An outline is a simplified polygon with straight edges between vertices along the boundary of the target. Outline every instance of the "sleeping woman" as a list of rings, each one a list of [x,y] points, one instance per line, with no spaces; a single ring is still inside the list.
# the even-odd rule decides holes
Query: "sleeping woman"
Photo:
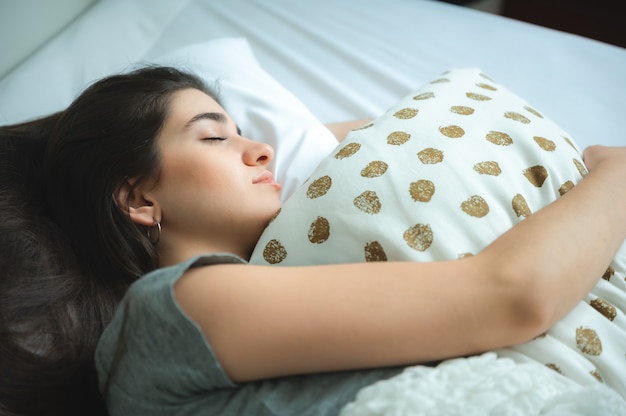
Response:
[[[362,388],[400,373],[404,367],[508,347],[541,336],[573,310],[598,283],[626,237],[626,148],[591,147],[584,152],[585,177],[560,197],[532,213],[469,255],[432,261],[394,260],[383,243],[369,251],[378,260],[387,255],[389,261],[337,263],[282,267],[260,264],[267,244],[257,242],[281,206],[280,187],[267,167],[274,155],[271,147],[242,136],[236,124],[198,77],[172,68],[152,67],[108,77],[90,86],[66,110],[43,119],[0,129],[3,177],[3,249],[20,240],[23,248],[2,259],[2,371],[2,407],[23,414],[35,395],[49,394],[48,405],[66,409],[79,406],[77,399],[55,404],[59,386],[93,387],[97,371],[101,395],[111,415],[172,414],[269,414],[336,415]],[[410,249],[425,247],[429,233],[424,225],[409,233]],[[356,201],[366,212],[379,206],[371,193]],[[487,211],[478,199],[470,199],[466,209],[475,213]],[[312,187],[314,196],[333,187],[325,179]],[[391,140],[400,145],[408,140],[405,134],[395,134]],[[440,181],[465,172],[448,169]],[[29,385],[33,372],[39,372],[40,384]],[[254,251],[261,253],[256,264],[248,263]],[[384,165],[374,165],[368,172],[383,172]],[[278,244],[268,251],[282,255]],[[294,253],[283,245],[287,260]],[[418,186],[416,196],[429,190]],[[433,243],[439,233],[431,227]]]

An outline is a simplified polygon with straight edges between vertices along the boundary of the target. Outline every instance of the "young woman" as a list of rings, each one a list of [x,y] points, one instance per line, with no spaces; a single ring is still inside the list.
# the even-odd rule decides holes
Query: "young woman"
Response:
[[[626,237],[626,148],[591,147],[584,153],[589,175],[558,201],[527,218],[475,256],[455,261],[424,263],[372,263],[298,267],[265,267],[246,264],[259,235],[280,206],[280,188],[267,168],[274,154],[270,147],[241,136],[236,124],[197,78],[174,69],[156,67],[110,77],[91,86],[63,112],[35,122],[1,129],[3,158],[8,176],[5,192],[14,198],[7,205],[28,207],[28,212],[11,211],[31,228],[13,227],[12,232],[24,241],[34,235],[48,238],[37,243],[57,269],[27,269],[13,261],[11,275],[3,272],[2,315],[2,365],[26,381],[34,368],[45,368],[50,379],[71,385],[89,384],[96,338],[108,324],[99,341],[95,359],[102,392],[111,414],[335,414],[363,386],[398,373],[403,366],[476,353],[529,340],[557,322],[593,287]],[[25,400],[9,402],[10,390],[27,397],[25,386],[3,381],[2,401],[9,410],[25,406]],[[30,313],[15,321],[26,308],[22,299],[28,299]],[[35,257],[35,265],[47,265],[46,257]],[[41,290],[24,290],[24,282]],[[41,297],[44,290],[50,291],[46,301]],[[50,391],[45,384],[37,391]]]

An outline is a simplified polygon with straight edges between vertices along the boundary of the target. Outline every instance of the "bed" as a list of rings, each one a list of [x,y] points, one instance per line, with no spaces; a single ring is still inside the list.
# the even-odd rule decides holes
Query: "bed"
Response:
[[[7,123],[42,114],[62,107],[88,82],[109,72],[122,69],[136,61],[155,57],[187,44],[223,37],[246,37],[262,67],[303,102],[323,122],[376,116],[409,90],[451,67],[473,66],[481,68],[503,84],[535,103],[574,136],[582,146],[594,143],[625,144],[621,116],[626,90],[626,50],[585,38],[438,1],[414,0],[336,2],[329,0],[309,2],[233,0],[225,4],[204,0],[187,0],[178,2],[138,0],[131,2],[104,0],[95,3],[19,65],[0,79],[0,121]]]
[[[14,123],[63,109],[84,86],[105,75],[131,68],[138,63],[170,63],[186,65],[204,72],[220,71],[220,65],[228,67],[212,79],[223,82],[226,97],[230,92],[240,100],[223,104],[252,138],[266,139],[278,149],[274,168],[285,185],[285,198],[305,181],[316,165],[336,144],[319,125],[331,122],[376,117],[409,92],[452,68],[476,67],[532,103],[573,137],[581,148],[593,144],[626,145],[622,119],[626,92],[626,50],[621,47],[434,0],[350,1],[231,0],[225,3],[208,0],[188,0],[173,2],[166,0],[102,0],[83,3],[84,11],[0,77],[0,124]],[[290,122],[250,112],[244,107],[251,99],[268,106],[265,111],[281,109],[293,115]],[[243,78],[252,73],[256,82],[239,88]],[[294,122],[302,124],[294,136]],[[198,54],[207,62],[197,63]]]

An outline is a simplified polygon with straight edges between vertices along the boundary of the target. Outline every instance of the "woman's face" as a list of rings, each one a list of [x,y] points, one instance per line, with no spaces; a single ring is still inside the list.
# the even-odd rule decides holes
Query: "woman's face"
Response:
[[[161,211],[163,231],[162,243],[168,251],[172,246],[197,247],[197,252],[229,252],[248,258],[261,233],[280,206],[280,185],[275,182],[272,174],[266,167],[275,154],[269,145],[253,141],[241,136],[235,123],[217,102],[201,91],[190,89],[175,93],[171,100],[170,111],[158,140],[161,154],[161,172],[157,185],[151,192]]]

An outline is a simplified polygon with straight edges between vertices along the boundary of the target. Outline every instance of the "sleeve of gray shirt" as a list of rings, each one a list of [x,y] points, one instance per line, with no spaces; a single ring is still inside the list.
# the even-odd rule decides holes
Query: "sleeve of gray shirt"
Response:
[[[188,268],[227,263],[245,263],[241,258],[228,254],[220,254],[196,257],[177,265],[157,270],[142,277],[131,286],[117,310],[113,320],[101,337],[96,352],[96,366],[102,391],[111,415],[259,415],[335,415],[347,403],[352,400],[361,387],[401,372],[400,368],[343,372],[287,377],[237,385],[228,378],[200,328],[183,312],[175,300],[173,289],[175,283]]]

